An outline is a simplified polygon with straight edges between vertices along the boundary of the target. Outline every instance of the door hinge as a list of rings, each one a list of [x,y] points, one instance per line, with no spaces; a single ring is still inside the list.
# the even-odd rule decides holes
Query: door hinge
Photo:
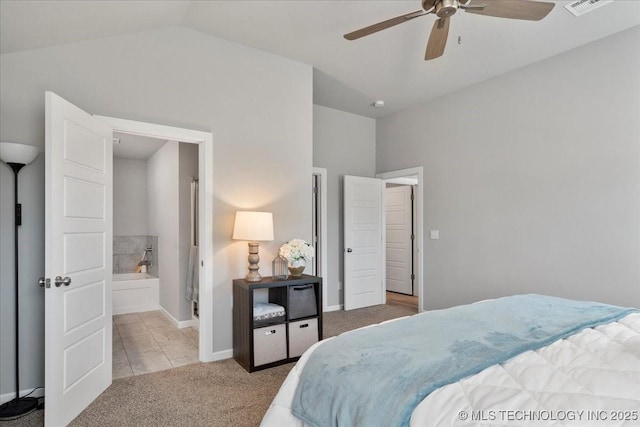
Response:
[[[318,194],[318,188],[319,187],[315,186],[313,188],[313,194]]]
[[[415,280],[415,274],[412,273],[411,276],[411,280]]]
[[[411,234],[410,238],[412,239],[410,240],[415,240],[415,234]]]

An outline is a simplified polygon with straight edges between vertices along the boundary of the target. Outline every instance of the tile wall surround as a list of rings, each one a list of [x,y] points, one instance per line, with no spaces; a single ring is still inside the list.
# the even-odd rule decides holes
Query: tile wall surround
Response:
[[[147,271],[152,275],[158,277],[158,236],[113,236],[113,274],[130,273],[135,273],[138,263],[141,261],[145,248],[152,246],[154,251],[146,257],[152,264]]]

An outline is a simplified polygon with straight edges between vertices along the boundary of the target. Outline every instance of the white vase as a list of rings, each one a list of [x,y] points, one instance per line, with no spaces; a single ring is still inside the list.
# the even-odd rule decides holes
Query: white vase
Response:
[[[295,277],[300,277],[306,266],[306,261],[303,259],[299,259],[297,260],[290,260],[288,264],[288,268],[290,272],[290,276]]]

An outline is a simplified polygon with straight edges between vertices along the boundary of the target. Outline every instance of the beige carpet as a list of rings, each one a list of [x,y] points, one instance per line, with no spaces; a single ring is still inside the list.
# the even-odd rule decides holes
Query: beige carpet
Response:
[[[87,426],[191,426],[226,427],[257,426],[294,363],[248,374],[234,359],[219,362],[194,364],[178,368],[117,380],[96,400],[69,425],[74,427]],[[340,311],[324,314],[324,337],[330,337],[349,330],[395,318],[412,314],[404,308],[381,305],[347,312]],[[0,423],[0,427],[29,426],[41,426],[43,422],[43,411],[37,411],[19,420]]]

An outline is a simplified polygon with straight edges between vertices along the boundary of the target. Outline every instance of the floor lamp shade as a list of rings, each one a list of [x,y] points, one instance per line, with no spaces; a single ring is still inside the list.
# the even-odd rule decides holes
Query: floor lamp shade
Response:
[[[20,367],[19,362],[20,358],[19,343],[19,274],[18,241],[18,231],[21,224],[21,217],[22,211],[18,196],[18,174],[22,167],[34,161],[38,154],[38,148],[33,146],[21,144],[5,142],[0,142],[0,160],[12,168],[14,175],[14,202],[15,206],[14,227],[14,269],[15,307],[14,311],[15,317],[15,387],[16,395],[14,399],[0,406],[0,420],[9,420],[18,418],[36,409],[38,402],[38,398],[28,397],[20,397],[20,382],[19,377]]]
[[[0,160],[8,164],[14,163],[12,164],[26,165],[34,161],[38,154],[38,148],[33,146],[22,144],[6,142],[0,142]]]
[[[246,277],[246,281],[260,281],[262,278],[258,272],[259,268],[259,245],[258,241],[272,241],[274,238],[272,213],[268,212],[238,211],[235,218],[234,229],[232,238],[235,240],[244,240],[248,241],[249,253],[248,259],[249,263],[249,272]]]

